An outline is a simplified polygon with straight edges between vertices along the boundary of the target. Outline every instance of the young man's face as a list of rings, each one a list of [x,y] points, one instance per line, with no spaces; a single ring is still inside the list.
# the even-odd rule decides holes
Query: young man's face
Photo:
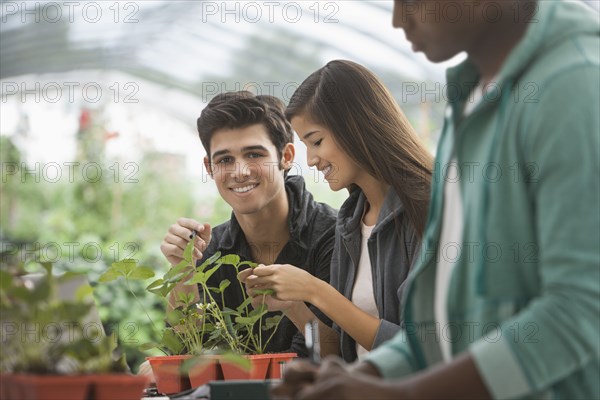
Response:
[[[393,26],[404,30],[406,37],[412,44],[415,52],[422,51],[431,62],[443,62],[463,51],[470,52],[484,34],[484,29],[489,27],[484,21],[493,19],[499,3],[491,5],[489,0],[469,1],[461,0],[457,1],[437,0],[394,0]],[[506,12],[505,8],[500,12]]]
[[[277,196],[285,196],[283,167],[288,168],[293,161],[294,149],[292,144],[287,144],[283,151],[282,160],[278,158],[277,151],[270,139],[265,127],[261,124],[255,124],[244,128],[222,129],[215,132],[210,140],[210,146],[212,165],[208,165],[208,157],[205,158],[208,170],[212,172],[212,176],[222,197],[238,215],[256,213],[268,207]]]

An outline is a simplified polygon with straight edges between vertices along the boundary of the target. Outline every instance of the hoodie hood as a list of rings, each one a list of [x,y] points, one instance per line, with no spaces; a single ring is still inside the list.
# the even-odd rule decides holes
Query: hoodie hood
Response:
[[[522,75],[535,60],[539,60],[544,54],[559,46],[563,41],[572,40],[574,36],[600,36],[600,14],[590,9],[590,7],[579,1],[568,2],[561,0],[539,0],[536,4],[536,10],[523,37],[512,51],[504,63],[496,78],[497,84],[502,85],[515,81]],[[448,82],[459,81],[477,81],[479,77],[476,69],[471,60],[467,59],[459,65],[448,70]],[[553,17],[558,13],[562,17],[559,19]],[[466,92],[463,97],[469,96]]]
[[[513,81],[520,76],[523,72],[534,60],[538,59],[545,53],[557,47],[565,40],[572,40],[574,36],[588,35],[597,37],[600,33],[600,19],[598,13],[591,13],[590,7],[581,2],[569,2],[553,0],[552,1],[538,0],[537,5],[537,11],[534,15],[524,36],[505,62],[499,74],[499,81]],[[561,19],[554,18],[556,14],[561,14]],[[589,18],[592,14],[596,18]]]

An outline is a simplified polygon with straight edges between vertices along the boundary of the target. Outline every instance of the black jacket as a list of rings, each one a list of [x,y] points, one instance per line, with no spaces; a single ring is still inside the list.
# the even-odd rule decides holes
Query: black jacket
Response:
[[[285,186],[289,204],[288,222],[290,233],[290,239],[276,259],[275,264],[289,264],[299,267],[328,283],[330,276],[330,265],[333,249],[335,230],[336,210],[325,204],[314,201],[311,193],[305,188],[304,179],[300,176],[287,176]],[[233,212],[230,220],[214,228],[211,241],[198,265],[219,250],[222,255],[231,254],[238,254],[242,261],[253,261],[249,245]],[[303,335],[288,318],[284,317],[279,326],[278,331],[266,348],[266,352],[296,352],[300,358],[307,356]],[[238,283],[235,269],[224,265],[209,279],[208,286],[218,287],[221,280],[228,279],[232,282],[225,291],[225,302],[227,307],[235,308],[243,302],[243,294]],[[331,326],[331,321],[315,307],[309,305],[310,309],[324,322]],[[263,332],[263,337],[270,337],[270,332]],[[269,313],[265,318],[279,313]]]

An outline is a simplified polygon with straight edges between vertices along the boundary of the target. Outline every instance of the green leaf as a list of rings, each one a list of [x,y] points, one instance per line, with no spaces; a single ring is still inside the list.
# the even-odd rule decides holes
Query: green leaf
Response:
[[[186,246],[185,250],[184,248],[183,258],[187,263],[189,265],[193,264],[192,263],[192,254],[194,247],[194,240],[190,240]]]
[[[166,319],[170,326],[175,326],[179,325],[181,320],[184,319],[185,315],[179,310],[176,309],[166,313]]]
[[[174,282],[176,283],[193,271],[193,268],[187,264],[183,261],[171,268],[165,274],[163,278],[165,281],[170,283]]]
[[[237,336],[232,322],[231,317],[229,314],[224,314],[223,316],[226,326],[227,331],[233,336]]]
[[[249,261],[244,261],[240,263],[239,263],[237,267],[238,269],[243,266],[246,265],[250,267],[251,268],[255,268],[259,265],[257,263]]]
[[[201,284],[199,283],[205,284],[206,280],[205,273],[200,271],[194,274],[191,279],[190,279],[183,284],[188,285]]]
[[[222,263],[217,263],[217,265],[205,272],[205,276],[206,281],[220,268],[221,264]]]
[[[111,267],[113,268],[124,277],[128,277],[131,272],[137,265],[137,264],[136,260],[132,259],[125,259],[120,261],[111,263]]]
[[[111,268],[107,269],[99,278],[98,281],[102,283],[104,283],[112,281],[117,279],[121,276],[123,275],[118,272],[118,271],[111,267]]]
[[[129,276],[130,279],[145,280],[154,277],[155,275],[154,271],[151,268],[143,266],[138,266],[132,270]]]
[[[195,307],[195,298],[194,293],[187,293],[186,304],[190,305],[190,307]]]
[[[275,293],[273,289],[257,289],[259,290],[255,290],[255,293],[259,295],[272,295]]]
[[[236,309],[237,311],[241,313],[244,309],[252,303],[252,299],[251,297],[247,297]]]
[[[88,284],[84,284],[78,288],[75,294],[75,297],[76,301],[80,302],[84,300],[93,294],[93,288]]]
[[[224,315],[240,315],[240,313],[238,311],[231,309],[227,307],[224,307],[222,311],[220,312]]]
[[[155,342],[148,342],[143,344],[142,344],[138,349],[143,352],[146,351],[156,348],[160,348],[160,344]]]
[[[263,328],[267,329],[267,330],[275,327],[279,324],[283,317],[282,313],[281,315],[276,315],[265,319]]]
[[[184,292],[177,292],[177,300],[182,303],[185,304],[189,303],[187,301],[188,298],[186,293]]]
[[[219,285],[219,292],[223,292],[226,288],[230,286],[231,282],[230,280],[226,279],[225,279],[221,281]]]
[[[166,298],[171,291],[176,287],[176,284],[169,283],[171,284],[166,284],[159,290],[158,294],[159,294],[164,298]]]
[[[268,313],[268,311],[265,306],[265,308],[260,307],[262,308],[253,309],[248,315],[248,317],[250,317],[256,320],[262,316]]]
[[[151,291],[154,289],[155,289],[164,285],[164,280],[161,278],[159,278],[146,287],[146,290]]]
[[[240,258],[238,255],[234,254],[229,254],[220,258],[218,262],[222,264],[229,264],[235,266],[233,267],[237,267],[240,262]]]
[[[236,317],[235,320],[236,323],[246,325],[253,324],[255,320],[251,318],[247,317]]]
[[[168,349],[174,355],[178,355],[184,348],[184,346],[179,339],[172,329],[166,329],[163,334],[162,341],[161,339],[161,344]]]
[[[218,260],[221,255],[221,253],[219,252],[217,252],[203,262],[197,269],[197,270],[202,271],[208,266],[212,264],[217,260]]]
[[[166,297],[169,293],[176,285],[171,283],[171,284],[163,281],[163,279],[157,279],[149,285],[146,289],[148,291],[164,298],[166,298]]]
[[[222,329],[213,329],[211,332],[209,337],[208,340],[212,340],[213,341],[218,338],[222,336]]]

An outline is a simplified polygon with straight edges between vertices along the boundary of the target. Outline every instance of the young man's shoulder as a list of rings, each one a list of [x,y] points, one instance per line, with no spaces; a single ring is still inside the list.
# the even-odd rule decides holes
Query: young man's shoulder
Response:
[[[302,225],[308,224],[327,225],[334,223],[337,217],[337,210],[329,205],[315,200],[313,195],[306,187],[304,178],[302,176],[295,175],[286,177],[286,191],[289,198],[291,218],[296,219],[295,223]]]
[[[539,6],[544,8],[537,26],[533,26],[527,42],[527,50],[535,55],[524,63],[524,68],[513,88],[510,111],[513,121],[520,127],[513,132],[521,137],[520,142],[526,151],[535,152],[542,142],[570,135],[579,128],[587,138],[592,132],[591,128],[586,131],[583,126],[592,127],[597,122],[597,118],[584,110],[597,109],[598,93],[597,89],[600,84],[600,76],[597,71],[600,66],[600,24],[593,16],[593,12],[580,5],[558,2],[554,4],[544,3]],[[566,144],[577,146],[575,140]]]
[[[548,15],[547,20],[531,22],[542,25],[532,30],[536,33],[530,43],[537,43],[537,48],[530,48],[536,55],[529,64],[521,80],[540,84],[540,90],[554,82],[560,81],[562,76],[569,75],[572,80],[586,79],[585,75],[578,75],[577,70],[581,68],[597,68],[600,63],[600,25],[594,11],[582,5],[557,2],[553,4],[546,3],[540,6],[548,9],[542,16]]]

